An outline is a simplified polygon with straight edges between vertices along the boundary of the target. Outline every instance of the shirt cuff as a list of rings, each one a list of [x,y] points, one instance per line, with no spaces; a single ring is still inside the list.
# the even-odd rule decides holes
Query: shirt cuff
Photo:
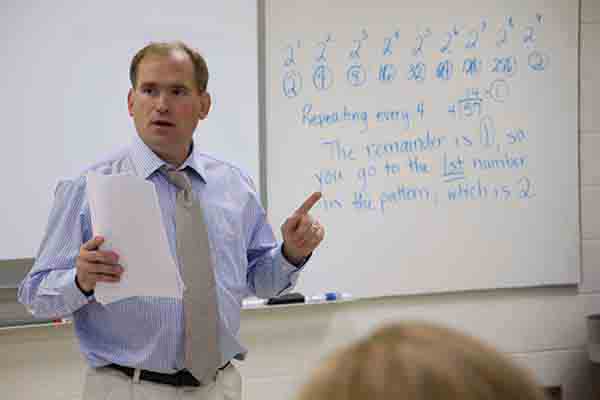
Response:
[[[300,269],[305,265],[312,255],[312,252],[307,256],[303,258],[299,264],[295,264],[289,261],[287,257],[285,255],[283,250],[284,246],[284,245],[283,241],[279,247],[279,251],[282,258],[286,263],[293,266],[297,269]]]
[[[75,275],[75,282],[78,289],[87,297],[89,297],[93,295],[94,294],[94,290],[86,291],[82,288],[77,278],[77,275]]]
[[[82,292],[75,281],[76,271],[77,270],[73,269],[73,273],[67,275],[71,275],[71,279],[67,282],[59,289],[60,293],[63,297],[66,306],[72,313],[90,302],[94,299],[93,295],[87,296]]]
[[[312,252],[309,256],[305,257],[299,265],[292,264],[283,254],[283,242],[279,247],[279,257],[281,258],[281,262],[282,270],[290,276],[290,281],[294,282],[299,272],[304,269],[304,267],[312,255]]]

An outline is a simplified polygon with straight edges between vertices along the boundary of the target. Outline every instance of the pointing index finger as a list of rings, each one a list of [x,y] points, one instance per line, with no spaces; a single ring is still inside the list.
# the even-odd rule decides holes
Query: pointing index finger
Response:
[[[299,215],[303,215],[308,214],[308,213],[315,204],[320,200],[322,196],[321,192],[314,192],[308,197],[300,207],[296,210],[296,214]]]

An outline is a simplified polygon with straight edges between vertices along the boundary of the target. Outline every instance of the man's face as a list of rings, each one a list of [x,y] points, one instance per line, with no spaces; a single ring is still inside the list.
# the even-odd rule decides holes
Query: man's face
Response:
[[[200,93],[196,87],[193,63],[185,52],[175,51],[165,55],[146,55],[138,65],[136,87],[130,90],[128,97],[128,107],[129,113],[133,118],[137,132],[144,142],[158,155],[169,159],[186,157],[197,123],[207,117],[210,106],[210,97],[208,93]]]

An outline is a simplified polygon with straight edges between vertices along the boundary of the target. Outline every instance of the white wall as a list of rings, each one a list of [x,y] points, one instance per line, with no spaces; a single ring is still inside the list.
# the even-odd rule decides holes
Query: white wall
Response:
[[[491,342],[534,371],[541,383],[547,386],[562,385],[566,400],[587,398],[591,380],[591,367],[585,352],[586,336],[585,315],[600,311],[600,202],[600,114],[595,104],[600,101],[600,78],[594,72],[600,60],[600,2],[596,0],[582,0],[581,103],[581,171],[583,283],[579,291],[573,288],[554,288],[507,290],[377,299],[336,305],[331,304],[244,311],[242,337],[250,350],[249,358],[241,367],[245,382],[245,399],[278,400],[290,398],[316,359],[338,346],[358,338],[384,322],[407,318],[430,319],[464,329]],[[79,399],[85,365],[80,356],[71,325],[58,327],[28,328],[0,330],[0,392],[5,399]]]
[[[207,5],[197,1],[179,2],[177,8],[161,0],[51,2],[40,0],[2,2],[0,8],[0,44],[8,61],[0,64],[3,94],[0,98],[0,107],[5,117],[3,144],[0,148],[0,158],[4,166],[18,165],[11,174],[3,174],[3,183],[13,190],[0,197],[3,223],[0,227],[0,261],[34,257],[41,240],[52,204],[54,188],[59,180],[74,178],[89,166],[128,144],[135,134],[132,120],[127,113],[128,69],[130,60],[136,50],[150,41],[180,39],[201,51],[210,67],[209,91],[212,99],[211,111],[195,134],[200,150],[229,160],[247,171],[259,185],[257,78],[256,4],[246,0],[224,0]],[[5,284],[4,275],[0,268],[0,282]],[[27,210],[27,212],[11,212],[7,210]]]

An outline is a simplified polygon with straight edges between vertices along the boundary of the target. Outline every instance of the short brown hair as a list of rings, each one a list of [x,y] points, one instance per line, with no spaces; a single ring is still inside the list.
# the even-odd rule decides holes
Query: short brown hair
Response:
[[[528,372],[515,364],[508,358],[489,346],[472,337],[451,329],[427,323],[397,323],[380,329],[365,339],[339,350],[323,362],[310,381],[302,387],[299,399],[304,400],[500,400],[510,399],[531,400],[544,400],[543,393]]]
[[[131,84],[135,90],[137,82],[137,71],[139,64],[144,57],[148,55],[160,55],[165,56],[175,51],[183,51],[189,56],[194,66],[195,81],[200,94],[206,91],[209,77],[208,68],[205,60],[199,52],[191,48],[181,41],[176,41],[172,42],[152,42],[147,45],[136,53],[131,62],[129,72]]]

